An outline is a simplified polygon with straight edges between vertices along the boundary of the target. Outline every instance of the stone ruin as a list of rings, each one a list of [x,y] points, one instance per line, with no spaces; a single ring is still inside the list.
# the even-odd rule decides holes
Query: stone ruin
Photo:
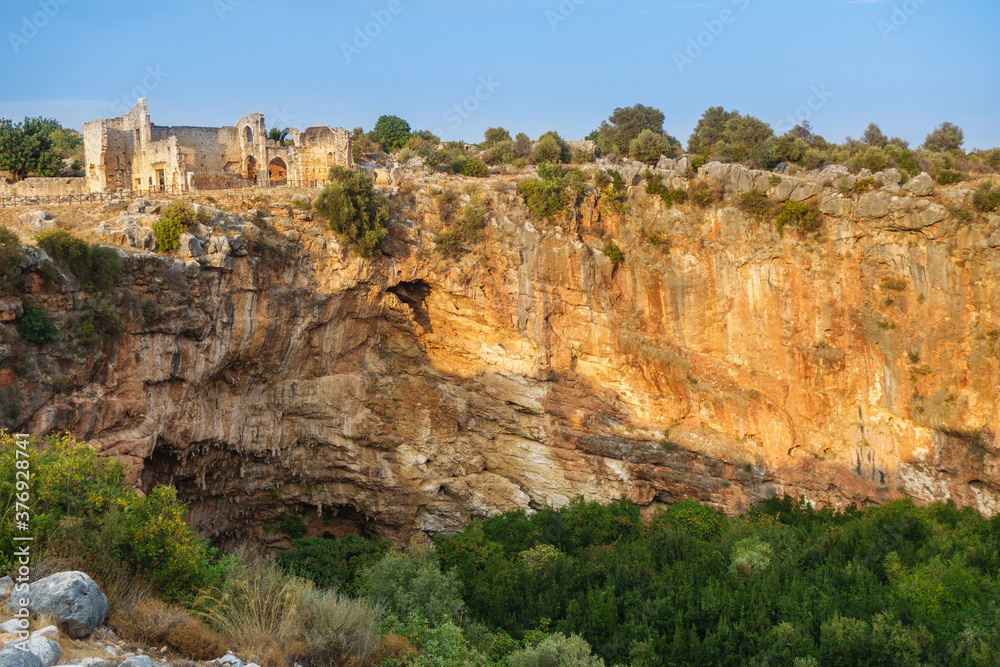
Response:
[[[204,190],[258,186],[295,185],[309,187],[324,183],[332,166],[353,167],[350,133],[346,129],[327,126],[308,127],[303,133],[293,128],[284,131],[279,141],[268,139],[263,113],[255,113],[243,117],[233,126],[211,128],[182,126],[170,127],[151,125],[146,99],[140,99],[130,112],[117,118],[93,120],[83,124],[83,136],[87,188],[91,192],[130,190],[177,193]]]

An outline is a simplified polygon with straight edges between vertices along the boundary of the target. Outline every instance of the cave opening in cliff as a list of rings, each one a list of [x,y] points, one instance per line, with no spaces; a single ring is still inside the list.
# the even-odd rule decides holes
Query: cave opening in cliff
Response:
[[[396,296],[411,309],[415,320],[427,333],[432,332],[432,327],[426,301],[431,292],[431,286],[423,280],[400,282],[387,290]]]

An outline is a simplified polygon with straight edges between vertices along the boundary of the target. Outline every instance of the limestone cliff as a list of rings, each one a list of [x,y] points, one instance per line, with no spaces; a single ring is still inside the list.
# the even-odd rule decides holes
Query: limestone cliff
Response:
[[[1000,509],[1000,467],[997,456],[1000,302],[1000,218],[966,220],[970,190],[935,191],[925,178],[898,187],[898,174],[878,175],[885,187],[841,194],[845,174],[828,170],[800,180],[711,163],[696,177],[674,164],[659,165],[666,184],[685,190],[701,182],[722,187],[727,199],[703,209],[689,202],[670,208],[642,187],[635,166],[619,167],[631,187],[624,213],[608,213],[591,193],[556,224],[533,220],[509,181],[477,181],[490,215],[480,243],[457,260],[441,258],[434,246],[442,226],[428,179],[414,179],[415,193],[395,196],[391,252],[377,261],[353,257],[320,223],[273,217],[267,253],[238,251],[250,226],[235,217],[217,219],[213,251],[186,262],[131,250],[125,262],[126,333],[95,352],[73,352],[66,343],[37,348],[19,341],[10,323],[4,326],[0,391],[10,424],[36,432],[65,429],[129,463],[140,484],[173,483],[191,504],[193,524],[208,536],[270,535],[279,516],[306,507],[312,530],[361,530],[405,541],[421,531],[455,530],[471,517],[517,508],[624,496],[649,508],[689,496],[737,513],[772,493],[802,495],[820,504],[879,503],[905,495],[926,501],[948,497],[991,514]],[[824,214],[822,229],[810,234],[755,221],[733,206],[736,195],[750,191],[817,203]],[[36,276],[36,297],[54,312],[71,313],[83,298],[68,276],[47,296]],[[96,234],[132,245],[146,219],[137,216],[100,226]],[[623,250],[624,262],[616,265],[601,252],[609,237]],[[473,180],[455,179],[436,184],[461,189]]]

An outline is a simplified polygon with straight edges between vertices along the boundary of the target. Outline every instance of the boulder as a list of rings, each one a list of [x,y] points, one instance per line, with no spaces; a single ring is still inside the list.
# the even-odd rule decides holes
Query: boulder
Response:
[[[292,196],[290,200],[292,204],[297,204],[301,206],[311,206],[312,201],[311,198],[306,195],[301,194],[297,194]]]
[[[891,198],[889,194],[881,191],[875,191],[866,193],[860,197],[858,203],[857,214],[859,218],[882,218],[889,214],[890,202]]]
[[[882,179],[883,185],[896,185],[900,183],[902,176],[900,170],[895,168],[889,168],[880,172]],[[878,174],[876,174],[876,179],[878,178]]]
[[[23,304],[21,300],[14,297],[4,299],[0,299],[0,322],[9,322],[14,320],[23,315]],[[9,581],[9,577],[4,577],[9,583],[0,582],[0,596],[7,595],[13,588],[13,582]]]
[[[54,574],[29,585],[27,596],[27,608],[34,614],[50,614],[55,616],[61,629],[75,640],[89,636],[94,629],[104,621],[108,608],[107,598],[92,579],[87,574],[77,571],[68,571]],[[17,599],[10,600],[8,604],[12,609],[21,607],[21,599],[19,595]]]
[[[53,640],[58,640],[58,627],[54,625],[50,625],[35,631],[31,633],[31,637],[46,637]]]
[[[179,247],[177,251],[179,257],[184,258],[196,258],[204,254],[202,242],[193,235],[186,233],[182,233],[179,238]]]
[[[27,226],[36,233],[55,226],[54,218],[48,213],[43,211],[36,211],[23,214],[19,216],[19,220],[22,224]]]
[[[0,651],[0,667],[43,667],[42,661],[38,656],[31,652],[17,647],[17,642],[12,642]]]
[[[0,597],[5,596],[13,589],[14,583],[10,576],[0,577]],[[0,303],[0,310],[5,309],[1,301]]]
[[[0,633],[16,634],[27,628],[21,625],[22,621],[23,620],[14,618],[7,621],[0,625]]]
[[[138,655],[127,658],[120,663],[118,667],[152,667],[152,661],[148,656],[142,655]]]
[[[32,635],[24,645],[26,649],[38,657],[41,662],[42,667],[50,667],[58,662],[61,655],[61,650],[58,643],[46,637]]]
[[[206,665],[211,665],[217,667],[245,667],[244,663],[238,658],[230,652],[227,652],[227,654],[220,658],[207,662]]]
[[[932,194],[934,187],[933,180],[929,174],[923,172],[918,176],[913,178],[906,183],[903,188],[917,196],[928,196]]]

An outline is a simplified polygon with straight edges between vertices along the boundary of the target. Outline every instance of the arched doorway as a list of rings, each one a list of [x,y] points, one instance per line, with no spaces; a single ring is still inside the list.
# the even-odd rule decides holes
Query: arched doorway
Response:
[[[252,156],[248,156],[246,160],[246,168],[245,175],[246,179],[252,183],[256,183],[257,179],[257,160]]]
[[[248,143],[253,143],[253,133],[250,127],[246,125],[244,132],[245,141]]]
[[[287,184],[287,164],[280,158],[273,158],[269,164],[269,179],[271,185],[283,185]]]

